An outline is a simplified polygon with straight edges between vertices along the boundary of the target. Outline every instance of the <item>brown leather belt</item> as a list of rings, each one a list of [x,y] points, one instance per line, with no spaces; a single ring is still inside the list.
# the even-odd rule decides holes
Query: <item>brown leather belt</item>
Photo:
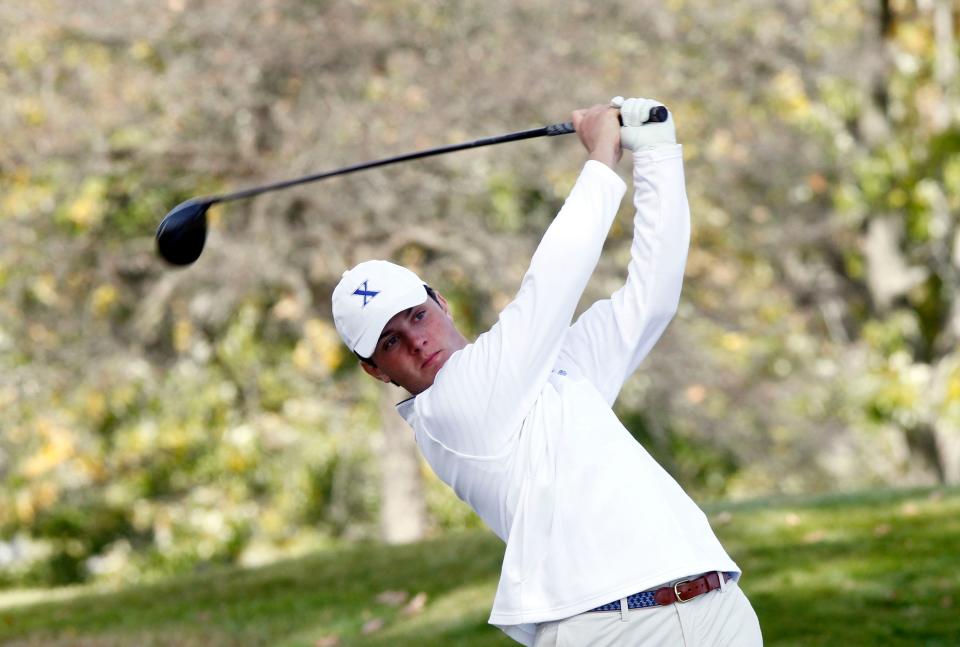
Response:
[[[721,587],[720,576],[715,570],[688,580],[682,580],[672,585],[637,593],[627,597],[627,608],[631,609],[655,606],[663,606],[675,603],[682,603],[687,602],[696,597]],[[589,610],[592,611],[620,611],[620,600]],[[723,573],[724,582],[734,578],[732,573]]]

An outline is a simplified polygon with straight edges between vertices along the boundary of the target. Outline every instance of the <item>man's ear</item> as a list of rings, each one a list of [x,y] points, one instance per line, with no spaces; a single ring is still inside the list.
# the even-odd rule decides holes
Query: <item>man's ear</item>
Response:
[[[452,313],[446,300],[440,292],[434,289],[434,293],[438,304],[446,315],[452,319]]]
[[[376,379],[389,384],[392,380],[389,376],[377,367],[367,362],[361,360],[360,363],[364,371]]]

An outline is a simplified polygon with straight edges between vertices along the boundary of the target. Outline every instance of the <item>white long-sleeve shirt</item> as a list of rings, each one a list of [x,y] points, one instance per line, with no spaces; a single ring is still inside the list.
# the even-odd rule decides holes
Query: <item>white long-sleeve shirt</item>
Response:
[[[635,229],[626,283],[608,299],[597,302],[571,325],[574,310],[599,259],[601,248],[627,187],[614,171],[600,162],[588,160],[566,202],[538,246],[517,295],[490,330],[450,357],[429,389],[397,406],[415,432],[417,443],[431,467],[507,544],[490,621],[522,644],[532,645],[536,623],[568,617],[669,581],[713,570],[740,572],[716,538],[704,514],[622,425],[610,408],[622,386],[664,331],[678,304],[689,241],[689,218],[680,145],[672,145],[634,154]]]

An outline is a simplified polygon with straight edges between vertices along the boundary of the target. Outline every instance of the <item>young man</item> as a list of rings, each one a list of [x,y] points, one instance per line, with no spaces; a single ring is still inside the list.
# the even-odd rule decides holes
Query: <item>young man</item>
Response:
[[[470,344],[456,329],[445,300],[408,270],[384,261],[367,261],[346,272],[333,294],[333,313],[338,332],[372,377],[404,386],[413,396],[397,408],[414,430],[417,444],[436,473],[507,543],[490,622],[524,645],[760,645],[762,641],[757,617],[736,583],[741,571],[721,547],[701,510],[631,436],[610,409],[621,387],[661,335],[677,308],[689,240],[689,219],[680,146],[676,144],[673,121],[644,124],[657,101],[617,98],[612,104],[573,112],[573,122],[589,158],[563,207],[541,240],[517,295],[490,330]],[[596,263],[626,187],[613,170],[623,146],[633,151],[635,230],[626,284],[609,298],[596,303],[571,325],[574,311]]]

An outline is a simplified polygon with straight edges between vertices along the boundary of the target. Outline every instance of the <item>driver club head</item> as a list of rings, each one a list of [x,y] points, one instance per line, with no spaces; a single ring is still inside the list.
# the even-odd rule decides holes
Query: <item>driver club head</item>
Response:
[[[204,247],[207,230],[207,211],[214,201],[194,198],[179,204],[166,215],[159,225],[156,233],[157,249],[161,256],[169,263],[182,266],[191,264],[199,258]]]

